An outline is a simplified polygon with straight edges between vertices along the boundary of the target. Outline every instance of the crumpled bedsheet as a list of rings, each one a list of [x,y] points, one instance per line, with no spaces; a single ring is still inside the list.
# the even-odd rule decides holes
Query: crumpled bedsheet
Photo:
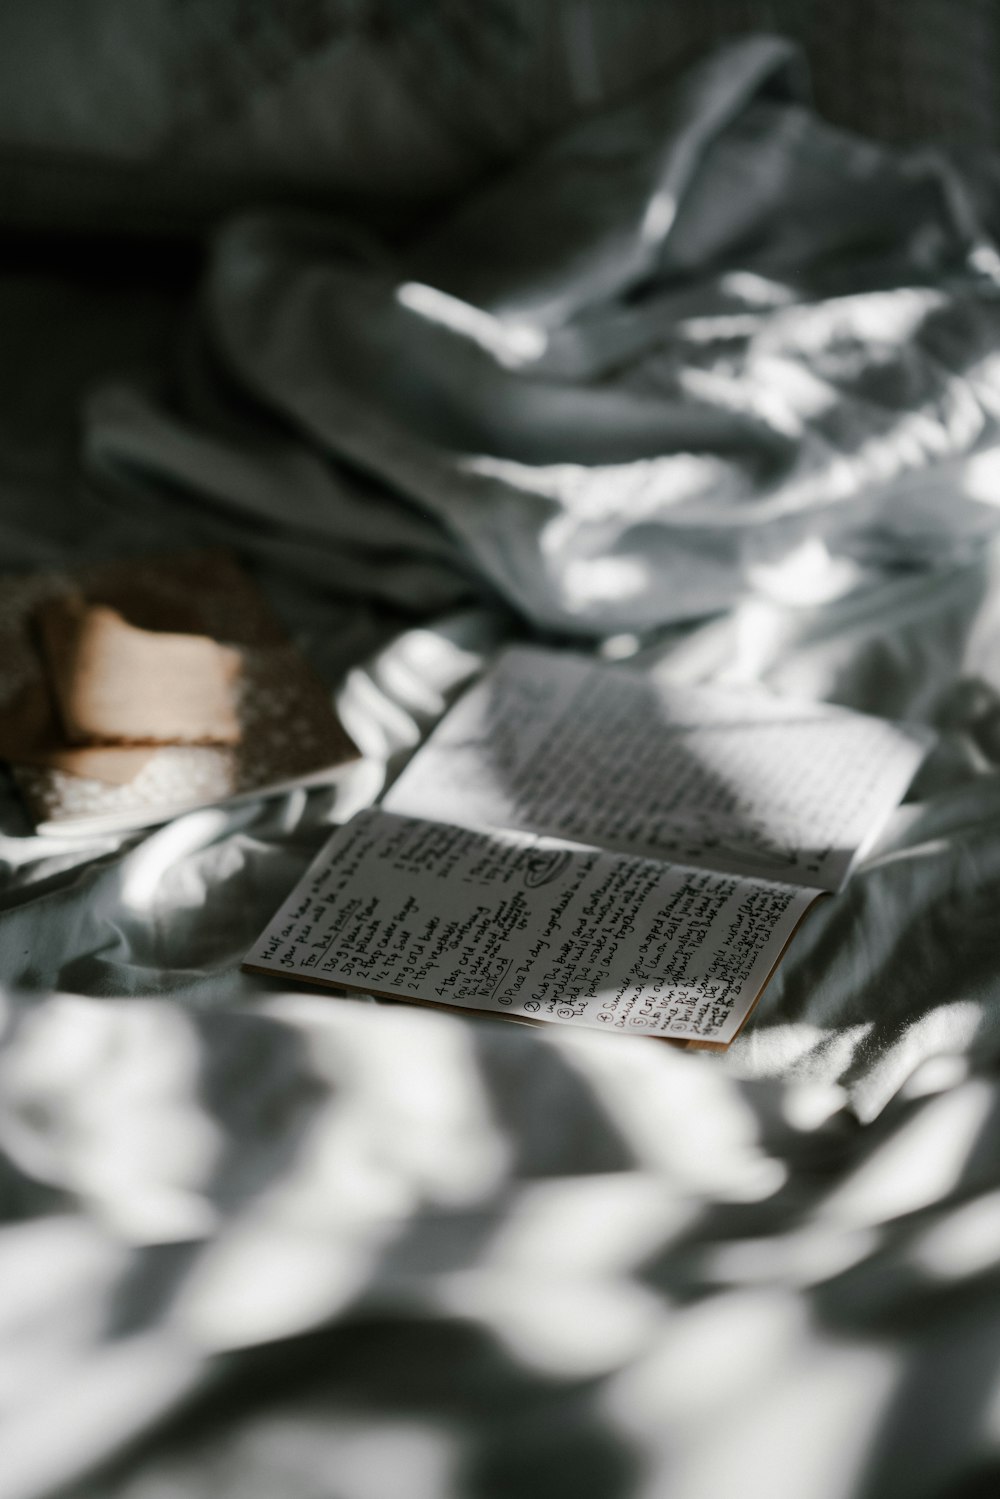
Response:
[[[1000,260],[980,223],[976,194],[930,149],[901,156],[828,127],[805,105],[797,53],[779,39],[755,38],[727,47],[683,78],[574,128],[401,249],[371,244],[351,227],[305,217],[237,221],[218,236],[181,397],[114,381],[93,392],[84,419],[90,468],[135,491],[198,495],[219,525],[239,523],[328,585],[399,604],[447,607],[475,584],[539,631],[587,639],[654,630],[720,610],[757,591],[804,546],[822,547],[832,564],[809,594],[845,592],[886,569],[959,556],[996,528],[995,487],[971,461],[997,449]]]
[[[224,230],[180,368],[168,367],[158,335],[181,317],[157,300],[66,292],[61,328],[38,339],[45,305],[0,279],[0,306],[22,363],[1,373],[5,398],[76,372],[85,387],[83,466],[53,432],[75,403],[0,431],[3,554],[12,568],[215,541],[236,546],[323,673],[371,767],[366,796],[390,779],[496,643],[517,633],[569,639],[680,681],[750,682],[932,725],[936,747],[849,889],[809,917],[743,1035],[724,1058],[682,1054],[662,1044],[299,992],[238,970],[240,957],[333,826],[356,807],[358,785],[196,812],[156,831],[87,841],[32,837],[11,786],[0,790],[0,971],[5,994],[0,1052],[0,1499],[426,1499],[766,1495],[771,1499],[937,1499],[995,1493],[1000,1470],[1000,571],[994,419],[996,296],[989,250],[943,169],[836,139],[803,105],[787,48],[757,40],[623,116],[597,119],[428,236],[401,269],[326,225],[240,224]],[[107,382],[109,345],[137,372]],[[546,212],[562,240],[528,227]]]

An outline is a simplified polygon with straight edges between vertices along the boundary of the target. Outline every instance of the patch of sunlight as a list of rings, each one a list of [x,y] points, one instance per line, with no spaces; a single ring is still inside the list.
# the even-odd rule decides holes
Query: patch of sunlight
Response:
[[[771,1284],[806,1287],[828,1280],[866,1259],[878,1248],[879,1237],[875,1229],[866,1226],[843,1229],[824,1223],[811,1223],[785,1234],[733,1241],[710,1248],[700,1263],[709,1278],[736,1285]]]
[[[473,306],[437,288],[418,282],[406,282],[396,289],[396,300],[409,311],[424,319],[472,341],[505,367],[515,368],[537,361],[547,349],[548,336],[542,328],[523,322],[507,322],[484,310]]]
[[[88,1080],[96,1095],[77,1112],[81,1151],[77,1181],[119,1233],[138,1243],[168,1242],[199,1236],[214,1229],[216,1212],[202,1190],[213,1175],[223,1147],[221,1131],[200,1105],[198,1080],[202,1061],[197,1036],[186,1015],[172,1006],[152,1004],[130,1014],[115,1028],[109,1065]]]
[[[206,1247],[185,1281],[171,1311],[171,1324],[205,1351],[222,1352],[300,1334],[337,1313],[362,1289],[391,1230],[388,1222],[364,1233],[309,1233],[287,1225],[250,1220],[241,1222]]]
[[[430,1200],[449,1207],[472,1206],[487,1198],[507,1175],[511,1150],[495,1120],[468,1025],[453,1016],[401,1007],[356,1012],[352,1024],[311,1034],[311,1050],[319,1069],[330,1068],[332,1078],[363,1119],[373,1157]]]
[[[665,1240],[687,1225],[695,1209],[664,1188],[661,1177],[645,1172],[623,1172],[554,1180],[526,1186],[511,1205],[490,1246],[484,1265],[511,1270],[517,1267],[529,1275],[533,1270],[593,1275],[619,1274],[632,1268],[663,1245]]]
[[[904,287],[875,293],[864,292],[788,308],[780,314],[780,323],[775,324],[774,341],[806,353],[825,353],[831,346],[845,348],[852,339],[860,345],[875,342],[900,345],[910,344],[929,317],[949,305],[945,293],[937,289]]]
[[[892,1073],[884,1075],[882,1069],[877,1068],[858,1080],[852,1089],[853,1109],[864,1124],[871,1121],[896,1091],[896,1079],[903,1079],[903,1087],[925,1060],[939,1054],[949,1056],[971,1052],[982,1024],[983,1013],[981,1004],[973,999],[938,1004],[914,1018],[892,1047]],[[880,864],[901,864],[923,858],[936,858],[950,847],[946,839],[929,839],[915,846],[880,854],[873,862]]]
[[[967,495],[974,500],[989,505],[1000,507],[1000,448],[994,448],[972,456],[966,463],[963,478],[963,487]]]
[[[583,469],[581,465],[565,463],[559,464],[531,464],[490,454],[459,454],[454,461],[461,472],[484,477],[522,491],[562,502],[568,490],[581,487],[583,480]],[[543,530],[540,542],[545,549],[545,531]]]
[[[299,1142],[294,1165],[257,1197],[257,1211],[271,1220],[304,1232],[357,1233],[359,1226],[404,1221],[417,1210],[420,1198],[419,1187],[410,1174],[401,1169],[394,1156],[381,1151],[378,1126],[373,1125],[364,1102],[349,1095],[343,1099],[335,1096],[314,1112],[306,1138]]]
[[[970,266],[981,273],[992,278],[1000,280],[1000,255],[994,247],[986,242],[975,247],[968,256]]]
[[[725,272],[720,279],[720,288],[724,294],[732,296],[751,306],[762,308],[785,306],[794,301],[794,294],[786,285],[756,273],[744,270]]]
[[[787,1076],[804,1061],[822,1058],[822,1071],[828,1075],[843,1075],[874,1031],[875,1021],[865,1021],[850,1025],[820,1026],[812,1022],[790,1020],[782,1022],[773,1021],[766,1035],[767,1066],[769,1075]],[[747,1034],[746,1043],[752,1054],[755,1042],[752,1030]],[[810,919],[820,920],[820,915]]]
[[[4,1059],[5,1086],[2,1098],[7,1102],[21,1094],[40,1092],[57,1095],[76,1089],[103,1060],[108,1050],[110,1029],[108,1013],[97,1003],[88,999],[58,994],[24,1016],[13,1046]]]
[[[5,1221],[0,1239],[0,1344],[5,1352],[0,1364],[0,1407],[7,1411],[29,1397],[29,1392],[45,1388],[55,1367],[95,1346],[103,1338],[106,1302],[116,1282],[127,1270],[130,1250],[104,1233],[81,1215],[62,1214],[14,1224]]]
[[[889,484],[908,472],[925,467],[928,462],[947,458],[957,451],[971,446],[986,425],[982,409],[974,397],[956,383],[951,387],[949,407],[943,411],[931,408],[909,411],[899,416],[889,431],[875,433],[857,446],[852,459],[856,486]],[[912,495],[906,502],[912,505]]]
[[[776,355],[760,354],[755,359],[752,367],[754,378],[765,387],[770,401],[779,402],[784,418],[782,429],[794,434],[801,432],[803,423],[812,421],[831,410],[840,398],[839,392],[828,382],[797,360]]]
[[[918,1065],[900,1089],[900,1098],[914,1099],[944,1092],[961,1085],[968,1079],[970,1072],[970,1058],[959,1054],[941,1054],[928,1057]]]
[[[4,1146],[30,1173],[76,1190],[124,1238],[139,1243],[176,1241],[211,1231],[216,1212],[202,1193],[215,1168],[221,1147],[220,1131],[200,1106],[198,1087],[201,1059],[196,1036],[186,1016],[172,1006],[150,1002],[124,1010],[61,998],[31,1015],[6,1059],[0,1133]]]
[[[436,1299],[451,1313],[484,1323],[515,1357],[539,1373],[558,1379],[587,1379],[608,1373],[637,1356],[647,1345],[663,1309],[656,1294],[628,1279],[596,1279],[548,1270],[539,1272],[527,1267],[514,1274],[480,1268],[443,1277]]]
[[[275,831],[285,836],[291,836],[301,825],[308,806],[307,790],[303,785],[291,788],[285,795],[276,800],[276,804],[269,810],[275,819]],[[350,770],[354,767],[344,767]]]
[[[328,819],[339,823],[346,822],[358,812],[372,805],[384,786],[386,775],[385,762],[365,756],[345,766],[340,770],[333,790],[335,795],[335,815]],[[292,829],[298,824],[293,822]]]
[[[996,1189],[947,1212],[943,1218],[921,1233],[910,1244],[910,1256],[919,1268],[938,1279],[948,1280],[971,1276],[997,1266],[1000,1261],[1000,1189]]]
[[[738,378],[731,372],[685,365],[677,374],[677,385],[680,392],[698,402],[718,408],[719,413],[736,413],[742,416],[764,417],[764,402],[772,403],[766,410],[777,414],[779,409],[774,401],[774,393],[763,386],[760,381]]]
[[[677,212],[677,201],[674,195],[664,190],[660,190],[654,194],[645,212],[640,229],[640,240],[646,244],[652,244],[663,240],[672,228]]]
[[[426,716],[438,716],[445,707],[444,692],[473,675],[482,665],[482,658],[462,649],[449,640],[428,630],[411,632],[380,657],[373,671],[375,679],[394,701],[403,705],[412,712]]]
[[[982,1414],[978,1424],[985,1438],[995,1446],[1000,1445],[1000,1379],[994,1378],[993,1386],[984,1400]],[[988,1320],[984,1317],[983,1325],[987,1335],[996,1322],[991,1314]]]
[[[331,1095],[300,1148],[295,1167],[267,1193],[267,1210],[272,1216],[304,1225],[338,1227],[384,1219],[402,1220],[424,1200],[451,1208],[476,1206],[496,1192],[509,1173],[511,1148],[495,1120],[467,1027],[453,1017],[420,1010],[332,1003],[321,996],[290,994],[270,1003],[268,1012],[294,1027],[306,1042],[312,1070],[330,1083]]]
[[[429,1420],[404,1422],[353,1415],[350,1421],[334,1417],[326,1406],[311,1416],[260,1415],[241,1436],[239,1455],[246,1472],[256,1476],[251,1493],[277,1499],[286,1494],[318,1494],[317,1482],[325,1494],[333,1492],[319,1475],[335,1475],[335,1499],[439,1499],[456,1491],[456,1466],[462,1450],[454,1435],[437,1427]]]
[[[795,617],[770,598],[751,598],[738,605],[730,620],[731,651],[728,661],[718,667],[713,674],[719,682],[759,682],[771,667],[795,646],[802,625]]]
[[[900,1355],[894,1350],[863,1343],[820,1341],[810,1329],[789,1349],[781,1365],[768,1375],[756,1367],[723,1410],[716,1396],[710,1410],[676,1453],[671,1451],[671,1412],[661,1408],[661,1422],[666,1427],[668,1486],[661,1486],[662,1470],[641,1493],[641,1499],[666,1492],[761,1499],[844,1499],[861,1492],[872,1452],[900,1378]],[[703,1374],[699,1384],[704,1397],[714,1396],[716,1368]],[[719,1439],[721,1421],[725,1440]]]
[[[641,664],[653,680],[678,686],[704,685],[718,680],[732,658],[735,638],[733,623],[737,610],[712,619],[701,625],[682,624],[644,649]]]
[[[963,373],[963,377],[991,417],[996,418],[1000,404],[1000,354],[991,352],[968,367]]]
[[[849,558],[834,558],[818,535],[801,541],[779,558],[751,562],[747,568],[747,580],[754,590],[780,605],[803,608],[821,605],[837,600],[854,589],[863,575],[859,565]]]
[[[90,1352],[83,1367],[75,1364],[51,1377],[43,1397],[32,1402],[30,1409],[17,1411],[6,1424],[0,1468],[0,1499],[31,1499],[78,1479],[79,1474],[113,1452],[160,1417],[191,1389],[201,1362],[195,1349],[158,1331],[125,1338]]]
[[[648,1479],[637,1490],[637,1499],[659,1499],[666,1494],[738,1496],[748,1499],[843,1499],[854,1493],[899,1376],[900,1359],[891,1351],[821,1337],[812,1321],[805,1297],[768,1287],[718,1295],[664,1315],[656,1341],[645,1357],[608,1380],[599,1402],[615,1429],[630,1436],[643,1456]]]
[[[407,1221],[429,1208],[468,1209],[491,1197],[508,1174],[510,1147],[494,1122],[467,1028],[448,1016],[334,1004],[304,994],[272,1002],[268,1010],[294,1025],[308,1046],[312,1073],[328,1079],[332,1091],[326,1103],[315,1110],[292,1165],[256,1198],[250,1214],[206,1250],[186,1282],[177,1310],[181,1327],[204,1347],[220,1350],[290,1336],[334,1315],[362,1289],[387,1246],[405,1231]]]
[[[744,1400],[748,1392],[762,1388],[787,1362],[790,1352],[807,1333],[808,1317],[803,1300],[785,1290],[750,1289],[716,1295],[662,1314],[648,1350],[609,1384],[605,1398],[616,1426],[642,1433],[655,1430],[666,1417],[676,1426],[718,1422],[720,1411]]]
[[[837,1113],[844,1109],[849,1102],[847,1092],[838,1084],[819,1082],[791,1082],[786,1086],[782,1100],[782,1114],[791,1127],[799,1131],[811,1131],[821,1128]]]
[[[679,334],[686,340],[693,343],[714,343],[749,338],[757,331],[760,325],[760,314],[757,310],[735,313],[714,313],[681,319],[676,326]]]
[[[401,749],[413,747],[419,742],[421,731],[411,714],[380,690],[367,671],[357,666],[347,673],[337,699],[337,707],[345,728],[362,755],[376,762],[387,760]]]
[[[444,634],[432,629],[415,629],[407,632],[395,642],[386,655],[398,656],[408,664],[409,668],[425,680],[429,678],[439,690],[450,690],[464,681],[482,666],[484,657],[494,640],[492,635],[480,628],[476,633],[477,646],[463,645]],[[472,615],[465,615],[463,622],[468,622],[470,634],[478,622]]]
[[[630,599],[647,590],[650,584],[650,574],[647,564],[635,558],[623,557],[574,558],[566,563],[562,579],[565,608],[572,613],[586,612],[593,604]]]
[[[667,1173],[674,1183],[697,1195],[710,1195],[725,1201],[754,1202],[768,1199],[784,1185],[788,1171],[782,1162],[766,1155],[760,1145],[758,1119],[736,1083],[710,1059],[645,1044],[637,1038],[616,1037],[613,1047],[607,1037],[567,1028],[543,1039],[559,1048],[565,1060],[584,1078],[631,1147],[640,1166]]]
[[[206,1237],[216,1228],[218,1219],[216,1209],[208,1200],[196,1192],[166,1185],[147,1187],[129,1199],[119,1193],[110,1205],[102,1204],[105,1209],[104,1215],[116,1230],[135,1244],[160,1244],[189,1241]]]
[[[67,1288],[72,1288],[105,1267],[110,1257],[117,1271],[123,1252],[120,1246],[112,1245],[82,1217],[63,1212],[57,1215],[19,1222],[5,1221],[0,1237],[0,1322],[5,1335],[26,1316],[42,1310]],[[16,1296],[10,1293],[16,1287]]]
[[[853,1225],[878,1224],[934,1204],[955,1188],[976,1142],[995,1105],[995,1091],[985,1080],[971,1082],[957,1090],[929,1098],[920,1111],[884,1140],[845,1182],[830,1193],[821,1209],[822,1217]]]
[[[207,808],[177,818],[146,838],[126,856],[121,865],[122,879],[120,899],[124,906],[138,914],[152,908],[161,878],[177,863],[193,853],[208,846],[223,833],[233,829],[233,809]],[[243,808],[244,816],[254,815],[255,808]]]
[[[640,637],[633,633],[626,632],[607,637],[601,644],[599,654],[607,660],[617,660],[626,659],[636,654],[641,646]]]

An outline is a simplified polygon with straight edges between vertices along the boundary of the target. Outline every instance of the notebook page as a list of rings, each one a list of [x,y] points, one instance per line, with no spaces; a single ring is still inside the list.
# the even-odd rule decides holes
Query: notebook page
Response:
[[[689,869],[525,835],[473,831],[373,810],[360,813],[336,833],[246,957],[245,968],[435,1004],[704,1043],[727,1044],[739,1030],[801,918],[819,891]]]
[[[617,851],[836,890],[901,798],[927,749],[923,732],[821,703],[793,701],[758,690],[677,687],[627,667],[610,666],[565,653],[514,647],[458,702],[409,765],[383,803],[390,810],[468,825],[532,830]]]

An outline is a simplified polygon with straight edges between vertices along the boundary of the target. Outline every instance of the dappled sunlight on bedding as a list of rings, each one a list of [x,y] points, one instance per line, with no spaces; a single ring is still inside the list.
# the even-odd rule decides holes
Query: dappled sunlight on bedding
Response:
[[[949,1499],[997,1492],[1000,1448],[1000,782],[999,259],[986,240],[996,182],[964,182],[971,156],[894,151],[829,125],[806,100],[794,47],[776,37],[745,37],[676,86],[666,72],[606,109],[585,81],[600,62],[583,8],[559,6],[587,116],[516,163],[496,104],[521,64],[517,31],[485,22],[508,81],[479,95],[474,22],[453,21],[467,54],[443,105],[480,133],[459,144],[492,165],[480,192],[429,214],[411,242],[380,246],[315,215],[258,214],[221,225],[202,284],[159,309],[180,347],[127,326],[143,305],[111,268],[67,291],[81,267],[0,276],[13,426],[0,410],[4,565],[27,574],[80,554],[126,558],[188,544],[239,552],[314,661],[365,759],[344,784],[188,815],[152,833],[73,840],[34,834],[10,784],[0,784],[2,1031],[0,1035],[0,1499],[822,1499]],[[903,802],[846,886],[809,914],[730,1052],[706,1057],[633,1036],[524,1026],[300,989],[238,965],[338,824],[379,796],[500,644],[525,640],[593,652],[670,686],[736,686],[918,724],[933,744]],[[790,779],[786,739],[776,731],[762,756],[704,752],[704,782],[734,799]],[[636,784],[637,736],[625,714],[613,761],[588,782],[581,761],[561,773],[601,809],[612,773]],[[914,23],[913,87],[939,52],[939,31]],[[77,385],[64,430],[49,430],[53,374]],[[354,6],[381,38],[406,6]],[[935,23],[953,38],[972,8],[934,2]],[[137,237],[120,256],[141,279],[148,245]],[[485,735],[499,766],[508,747],[500,724]],[[278,30],[297,35],[309,6],[294,6]],[[444,816],[461,787],[443,778]]]

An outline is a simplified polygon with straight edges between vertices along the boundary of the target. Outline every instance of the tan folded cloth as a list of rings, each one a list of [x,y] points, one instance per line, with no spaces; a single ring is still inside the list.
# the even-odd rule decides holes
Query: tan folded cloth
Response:
[[[241,736],[238,705],[241,653],[206,636],[144,630],[132,625],[108,605],[87,603],[79,594],[48,602],[39,612],[38,623],[45,667],[68,745],[237,744]]]
[[[327,778],[359,755],[339,720],[330,694],[285,635],[256,585],[231,558],[219,553],[189,553],[91,564],[69,572],[0,578],[0,759],[8,760],[35,820],[41,827],[92,825],[106,818],[116,826],[154,822],[184,806],[203,806],[234,796]]]
[[[69,746],[64,742],[47,685],[40,680],[27,685],[10,703],[0,708],[0,758],[19,764],[50,768],[93,779],[109,785],[124,785],[134,780],[156,752],[156,747],[118,746]]]

